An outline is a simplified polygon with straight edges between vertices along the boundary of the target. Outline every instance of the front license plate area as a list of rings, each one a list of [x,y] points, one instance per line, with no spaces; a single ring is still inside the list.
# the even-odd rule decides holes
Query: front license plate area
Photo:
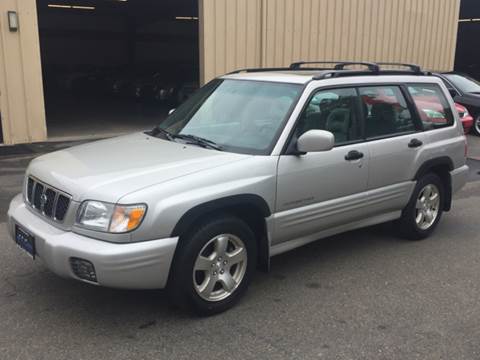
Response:
[[[36,252],[35,245],[35,240],[34,236],[33,236],[26,231],[21,228],[20,226],[16,225],[15,228],[15,240],[17,244],[20,248],[24,250],[34,259],[35,259]]]

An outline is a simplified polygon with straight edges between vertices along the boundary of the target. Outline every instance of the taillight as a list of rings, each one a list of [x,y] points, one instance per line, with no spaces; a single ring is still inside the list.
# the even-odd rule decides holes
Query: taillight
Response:
[[[455,106],[460,118],[462,119],[467,116],[469,115],[469,113],[466,107],[457,103],[455,103]]]

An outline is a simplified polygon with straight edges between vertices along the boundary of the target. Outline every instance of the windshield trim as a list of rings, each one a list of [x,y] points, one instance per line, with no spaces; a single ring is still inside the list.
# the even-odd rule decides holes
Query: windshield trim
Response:
[[[286,84],[298,87],[298,94],[293,100],[289,108],[281,122],[268,147],[264,149],[249,149],[237,147],[229,145],[221,144],[223,152],[227,152],[234,153],[252,155],[271,155],[278,142],[285,127],[291,117],[293,112],[297,105],[308,84],[300,84],[292,82],[268,81],[269,80],[248,79],[217,77],[203,86],[206,86],[215,82],[214,86],[207,97],[205,97],[190,111],[186,117],[187,121],[190,121],[191,119],[214,91],[225,81],[246,81],[258,83],[281,84]],[[162,122],[167,120],[169,116],[167,116]],[[156,126],[161,126],[161,123]]]

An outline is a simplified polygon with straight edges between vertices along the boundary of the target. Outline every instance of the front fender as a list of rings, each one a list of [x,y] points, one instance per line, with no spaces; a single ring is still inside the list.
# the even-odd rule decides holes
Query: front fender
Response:
[[[259,156],[244,161],[238,162],[190,175],[147,188],[123,197],[119,202],[124,203],[138,203],[145,202],[148,206],[148,212],[140,228],[132,233],[132,241],[142,241],[167,237],[189,225],[195,208],[205,210],[231,201],[255,203],[267,217],[275,207],[277,157]]]

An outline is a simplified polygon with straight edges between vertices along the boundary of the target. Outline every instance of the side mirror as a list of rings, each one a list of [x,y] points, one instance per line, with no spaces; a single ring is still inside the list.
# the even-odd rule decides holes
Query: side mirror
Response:
[[[309,130],[300,136],[297,141],[297,150],[302,153],[315,152],[320,152],[327,151],[331,150],[334,146],[334,136],[331,132],[323,130]]]
[[[177,109],[173,108],[169,110],[168,115],[170,115]]]

